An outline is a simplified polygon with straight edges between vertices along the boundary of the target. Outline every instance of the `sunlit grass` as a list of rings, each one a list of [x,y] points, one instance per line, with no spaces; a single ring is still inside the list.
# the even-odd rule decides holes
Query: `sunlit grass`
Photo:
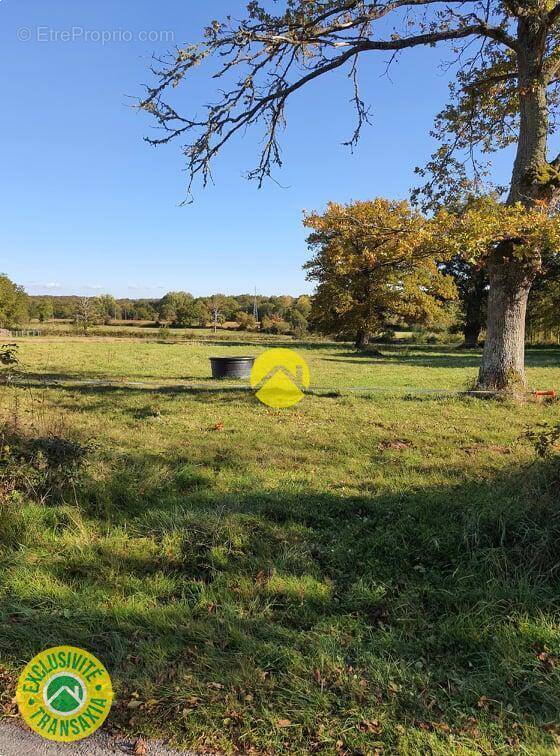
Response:
[[[52,432],[78,439],[89,448],[85,462],[64,496],[39,504],[29,494],[3,501],[0,522],[0,660],[12,679],[35,652],[61,642],[86,647],[100,656],[112,674],[118,696],[109,722],[133,732],[171,736],[185,746],[266,753],[406,753],[555,753],[560,692],[558,465],[538,463],[523,434],[530,426],[559,418],[558,404],[520,404],[415,393],[407,387],[461,389],[475,377],[478,356],[439,347],[386,350],[387,360],[356,356],[347,345],[297,345],[311,367],[314,385],[342,389],[357,385],[388,389],[373,396],[311,394],[292,410],[269,410],[239,385],[209,384],[209,355],[248,352],[244,345],[138,343],[131,340],[22,340],[22,376],[31,386],[2,388],[2,417],[39,437]],[[560,350],[530,352],[530,380],[544,388],[560,385]],[[110,379],[122,386],[82,385],[84,378]],[[38,378],[57,375],[58,386],[40,387]],[[165,383],[158,391],[132,382]]]
[[[443,346],[380,346],[384,358],[358,354],[348,345],[327,344],[263,339],[253,334],[243,334],[243,338],[252,339],[247,343],[239,341],[240,335],[233,332],[228,343],[223,333],[221,340],[215,340],[206,333],[206,341],[189,342],[179,341],[166,342],[103,338],[45,338],[20,340],[23,369],[29,373],[61,380],[82,379],[152,381],[163,383],[198,381],[211,379],[209,357],[227,355],[257,355],[271,346],[282,345],[298,350],[310,365],[312,388],[329,390],[359,388],[379,389],[383,393],[419,389],[435,389],[461,391],[472,387],[478,371],[480,353],[467,352]],[[558,348],[528,350],[528,379],[535,389],[552,389],[558,382]]]

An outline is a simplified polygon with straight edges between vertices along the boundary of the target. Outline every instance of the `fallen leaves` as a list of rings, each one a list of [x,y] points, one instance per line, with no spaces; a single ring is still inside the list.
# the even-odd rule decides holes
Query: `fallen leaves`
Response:
[[[135,743],[133,748],[133,752],[134,756],[147,756],[148,751],[146,742],[143,738],[139,738]]]
[[[381,730],[381,726],[378,720],[362,720],[357,727],[360,732],[364,732],[374,734],[379,734]]]
[[[183,714],[187,713],[191,710],[195,708],[201,703],[201,699],[198,697],[193,695],[187,697],[185,701],[185,706],[183,710]]]
[[[390,449],[390,450],[403,451],[412,447],[414,445],[411,441],[404,439],[395,439],[393,440],[385,440],[381,442],[378,446],[378,451],[383,452]]]
[[[437,731],[442,733],[447,734],[451,733],[451,729],[448,724],[442,722],[428,721],[420,722],[418,726],[423,730],[429,732],[433,731]]]
[[[537,659],[542,670],[546,673],[550,673],[554,671],[556,667],[558,660],[551,654],[545,649],[537,655]]]

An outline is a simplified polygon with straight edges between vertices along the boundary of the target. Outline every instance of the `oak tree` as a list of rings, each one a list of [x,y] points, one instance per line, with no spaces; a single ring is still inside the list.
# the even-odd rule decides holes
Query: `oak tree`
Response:
[[[498,295],[491,285],[488,302],[489,316],[483,363],[480,372],[479,381],[481,385],[523,393],[526,387],[524,373],[516,370],[513,365],[524,365],[525,327],[527,296],[512,285],[512,279],[519,282],[518,271],[531,271],[531,281],[542,269],[542,260],[552,258],[560,247],[560,216],[551,212],[546,203],[537,203],[528,207],[521,202],[501,204],[492,196],[474,198],[460,214],[454,214],[442,209],[430,223],[433,238],[442,254],[448,259],[461,255],[468,263],[484,266],[490,271],[490,280],[497,264],[509,271],[506,285],[499,290],[507,306],[503,311],[495,306]],[[508,336],[507,350],[511,357],[509,372],[505,373],[498,384],[494,378],[503,371],[503,351],[495,346],[497,323]],[[516,338],[516,327],[522,328],[523,338]],[[523,326],[516,322],[518,316]]]
[[[411,208],[407,202],[378,198],[373,201],[347,204],[330,203],[324,214],[312,213],[305,216],[304,225],[312,230],[307,243],[315,255],[306,265],[309,279],[317,282],[316,293],[312,299],[311,324],[317,331],[344,337],[355,337],[357,348],[365,348],[372,337],[380,332],[388,318],[399,318],[407,322],[425,323],[439,319],[443,313],[444,303],[457,295],[452,277],[444,274],[433,253],[436,246],[432,237],[432,224]]]

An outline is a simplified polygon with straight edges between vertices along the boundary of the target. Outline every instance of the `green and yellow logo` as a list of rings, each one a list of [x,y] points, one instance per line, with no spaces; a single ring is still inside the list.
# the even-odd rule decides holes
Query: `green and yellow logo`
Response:
[[[293,350],[284,348],[275,348],[266,351],[256,359],[251,372],[250,383],[260,401],[268,406],[278,408],[286,408],[297,404],[304,396],[304,391],[310,386],[310,372],[307,364],[303,358]]]
[[[101,726],[109,714],[113,697],[113,693],[110,676],[101,662],[87,651],[69,646],[61,646],[42,651],[28,663],[19,679],[16,695],[19,710],[26,723],[38,734],[48,739],[63,742],[77,741],[90,735]]]

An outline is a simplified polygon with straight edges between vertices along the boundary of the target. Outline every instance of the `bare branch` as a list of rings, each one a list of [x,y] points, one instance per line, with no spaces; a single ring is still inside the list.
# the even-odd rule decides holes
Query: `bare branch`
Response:
[[[271,16],[254,0],[248,5],[249,17],[237,24],[215,22],[207,29],[205,43],[179,50],[173,59],[159,62],[161,70],[153,69],[158,83],[149,88],[139,107],[154,116],[164,134],[146,140],[153,145],[163,144],[186,134],[195,134],[194,140],[184,148],[190,174],[189,191],[195,178],[200,174],[205,185],[210,178],[211,161],[232,138],[251,124],[264,123],[265,137],[259,163],[248,175],[262,183],[271,173],[272,167],[282,165],[278,136],[285,123],[285,106],[292,95],[313,81],[349,64],[353,91],[352,99],[357,115],[357,125],[347,145],[353,147],[358,141],[363,125],[369,122],[369,110],[360,95],[357,67],[359,56],[368,52],[391,52],[395,55],[408,49],[477,38],[513,51],[517,49],[517,43],[507,32],[507,19],[491,15],[482,0],[393,0],[383,3],[360,0],[313,0],[287,0],[285,13]],[[233,72],[240,72],[238,80],[221,91],[221,100],[208,106],[203,117],[186,118],[162,98],[210,56],[219,61],[220,66],[214,74],[215,79],[229,80]],[[388,17],[405,26],[407,33],[401,35],[395,28],[389,38],[378,38],[373,32],[377,22]],[[413,20],[409,15],[412,11],[421,14]]]

